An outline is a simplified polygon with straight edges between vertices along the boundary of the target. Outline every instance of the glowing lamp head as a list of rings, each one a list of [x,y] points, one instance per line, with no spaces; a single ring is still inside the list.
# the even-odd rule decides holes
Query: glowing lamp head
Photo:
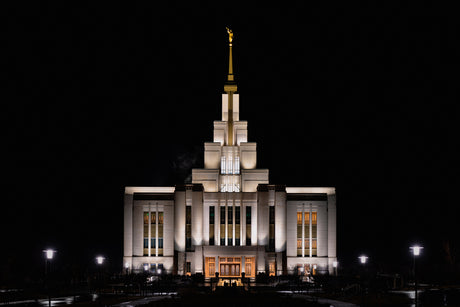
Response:
[[[127,261],[125,264],[125,268],[128,269],[130,265],[129,264]]]
[[[102,265],[104,262],[105,258],[102,256],[98,256],[97,258],[96,256],[96,261],[98,265]]]
[[[149,266],[150,265],[146,264],[144,266],[144,271],[148,271],[149,270]]]
[[[333,262],[333,267],[336,268],[338,267],[338,262],[336,261]]]
[[[413,246],[409,248],[411,249],[414,256],[419,256],[423,247],[419,246]]]
[[[55,251],[51,249],[46,249],[48,250],[44,250],[45,256],[47,260],[52,260],[54,256]]]
[[[363,264],[365,264],[367,261],[368,257],[363,255],[357,258],[361,259],[360,260],[360,263]]]

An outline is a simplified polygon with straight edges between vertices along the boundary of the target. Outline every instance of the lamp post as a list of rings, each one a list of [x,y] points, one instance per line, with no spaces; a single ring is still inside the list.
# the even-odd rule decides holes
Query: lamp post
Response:
[[[101,293],[101,289],[103,284],[102,270],[102,267],[104,263],[106,257],[100,256],[95,257],[98,268],[99,274],[99,293]]]
[[[333,261],[332,265],[333,265],[335,277],[336,276],[338,275],[338,261]]]
[[[415,302],[415,306],[418,306],[418,292],[416,272],[416,257],[419,256],[423,247],[422,247],[418,245],[413,245],[415,246],[411,246],[410,249],[413,255],[413,268],[414,282]]]
[[[364,255],[362,255],[358,257],[358,258],[360,262],[363,267],[363,269],[366,263],[367,263],[368,257]],[[362,278],[361,280],[361,286],[362,284],[361,295],[361,299],[364,306],[364,282]],[[363,270],[363,276],[364,274],[364,269]]]
[[[53,258],[56,251],[52,249],[45,249],[47,250],[43,250],[43,251],[45,255],[45,278],[48,290],[48,306],[51,306],[51,300],[50,287],[49,278],[50,264]]]

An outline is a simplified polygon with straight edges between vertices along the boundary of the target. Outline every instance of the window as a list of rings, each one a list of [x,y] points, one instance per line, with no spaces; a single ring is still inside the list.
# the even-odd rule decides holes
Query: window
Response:
[[[159,238],[158,241],[158,247],[159,249],[163,249],[163,238]]]
[[[240,174],[240,157],[238,156],[236,156],[235,159],[234,174]]]
[[[275,208],[274,206],[270,206],[269,209],[269,251],[275,251]]]
[[[215,275],[215,267],[216,269],[215,262],[215,257],[206,257],[205,260],[205,277],[214,277]]]
[[[303,205],[302,212],[297,212],[297,256],[302,256],[313,257],[317,256],[317,212],[312,210],[311,204],[310,206]],[[303,240],[303,247],[302,244],[302,238]]]
[[[149,212],[144,212],[143,215],[144,226],[143,233],[144,242],[143,247],[143,255],[145,256],[149,256],[149,248],[148,244],[149,240]]]
[[[228,246],[232,246],[233,244],[233,207],[229,206],[228,208],[227,206],[227,244]]]
[[[275,276],[276,274],[276,263],[277,262],[273,261],[269,263],[269,276]]]
[[[158,206],[152,206],[150,212],[144,212],[144,246],[144,256],[163,256],[163,224],[164,212],[157,212]],[[161,240],[161,244],[157,243]]]
[[[222,174],[226,174],[227,173],[226,168],[226,158],[225,156],[221,156],[221,172]]]
[[[225,246],[225,229],[226,213],[225,206],[221,206],[220,209],[220,244],[221,246]]]
[[[228,224],[233,224],[233,208],[229,206],[228,209]]]
[[[209,209],[209,245],[214,245],[214,229],[215,211],[214,213],[215,208],[214,206],[210,206]]]
[[[225,206],[221,206],[220,209],[220,224],[226,225],[225,224]]]
[[[245,276],[248,277],[254,277],[255,275],[255,258],[253,257],[245,257]]]
[[[187,251],[191,251],[192,247],[191,232],[191,219],[192,221],[191,214],[191,206],[186,206],[186,249]]]
[[[302,240],[303,233],[302,220],[302,212],[297,212],[297,256],[303,257]]]
[[[164,223],[164,216],[163,212],[159,212],[158,215],[159,219],[158,217],[158,223],[159,225],[163,225]]]
[[[247,246],[251,246],[251,208],[253,207],[249,206],[246,206],[246,244]]]
[[[233,174],[233,168],[232,157],[230,156],[229,158],[228,156],[227,172],[229,174]]]
[[[158,232],[157,237],[158,241],[157,256],[163,256],[163,231],[164,213],[162,212],[158,212],[158,218],[157,222]]]
[[[241,230],[240,219],[240,207],[238,206],[236,207],[235,208],[235,246],[240,246],[240,234]]]

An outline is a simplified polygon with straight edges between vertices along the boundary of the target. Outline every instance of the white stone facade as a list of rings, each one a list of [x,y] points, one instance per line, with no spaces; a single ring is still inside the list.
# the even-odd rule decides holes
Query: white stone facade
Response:
[[[192,184],[173,187],[126,187],[124,202],[124,267],[126,271],[152,270],[157,272],[182,275],[199,273],[208,277],[215,276],[216,272],[223,276],[238,277],[243,273],[250,278],[262,273],[271,275],[332,273],[332,263],[337,260],[336,249],[336,205],[335,188],[286,187],[282,185],[269,185],[269,169],[257,169],[257,143],[248,142],[247,121],[239,121],[239,96],[236,92],[236,84],[226,85],[222,100],[222,120],[214,122],[214,141],[204,143],[204,168],[192,170]]]

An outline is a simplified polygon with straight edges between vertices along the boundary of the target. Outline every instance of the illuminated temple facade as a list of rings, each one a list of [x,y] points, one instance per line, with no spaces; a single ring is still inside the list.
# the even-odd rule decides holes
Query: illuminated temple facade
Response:
[[[333,264],[336,260],[336,196],[334,187],[291,187],[269,184],[269,169],[257,169],[257,147],[255,142],[248,142],[247,121],[240,120],[237,86],[234,80],[232,58],[232,44],[230,40],[229,49],[229,72],[222,96],[222,119],[214,122],[213,141],[204,143],[204,169],[192,169],[192,183],[173,187],[126,187],[124,199],[124,250],[123,265],[126,272],[140,272],[147,269],[153,273],[185,275],[202,274],[207,278],[214,277],[216,272],[221,277],[241,277],[243,272],[246,277],[254,278],[261,273],[269,275],[304,274],[325,274],[333,272]]]

